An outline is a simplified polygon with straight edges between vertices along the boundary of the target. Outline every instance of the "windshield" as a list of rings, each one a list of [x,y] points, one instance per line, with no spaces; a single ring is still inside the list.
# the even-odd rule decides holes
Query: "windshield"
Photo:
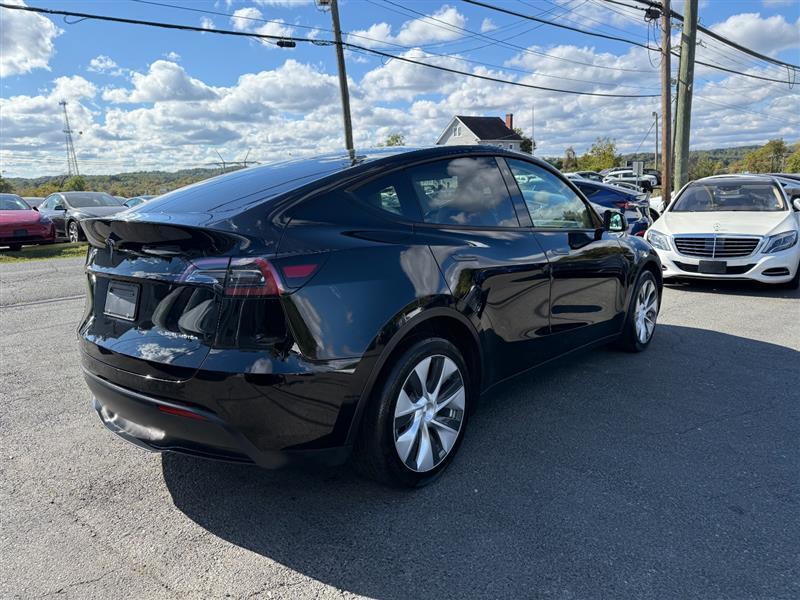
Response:
[[[676,200],[670,212],[705,212],[728,211],[766,212],[786,210],[785,205],[778,187],[768,182],[722,182],[720,183],[695,183],[686,188],[683,194]]]
[[[18,196],[11,194],[0,194],[0,210],[30,210],[30,207]]]
[[[67,200],[70,206],[77,208],[91,207],[120,206],[123,204],[114,197],[104,193],[94,192],[87,192],[85,193],[71,193],[67,195]]]

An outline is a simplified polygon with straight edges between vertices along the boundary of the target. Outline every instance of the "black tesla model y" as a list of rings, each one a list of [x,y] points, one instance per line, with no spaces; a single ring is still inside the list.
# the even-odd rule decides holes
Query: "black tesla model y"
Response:
[[[571,351],[613,341],[629,351],[643,351],[652,339],[660,302],[662,266],[648,243],[626,233],[624,215],[609,211],[601,220],[575,186],[547,163],[490,146],[379,151],[354,157],[330,156],[249,168],[171,192],[123,213],[82,222],[90,247],[87,258],[88,301],[79,336],[84,372],[102,422],[115,433],[141,447],[275,467],[298,459],[340,463],[351,455],[363,473],[390,483],[418,487],[444,471],[462,442],[470,415],[482,394],[504,379]]]

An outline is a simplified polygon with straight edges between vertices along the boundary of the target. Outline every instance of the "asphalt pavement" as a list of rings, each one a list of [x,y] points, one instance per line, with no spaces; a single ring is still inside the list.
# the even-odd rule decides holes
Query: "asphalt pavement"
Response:
[[[81,259],[0,264],[0,598],[251,598],[648,598],[800,598],[800,293],[738,284],[669,286],[659,326],[649,351],[635,356],[601,348],[523,375],[493,391],[473,418],[458,457],[438,483],[418,491],[397,491],[357,478],[349,469],[268,471],[171,455],[148,454],[114,437],[98,423],[79,369],[74,331],[84,308]]]

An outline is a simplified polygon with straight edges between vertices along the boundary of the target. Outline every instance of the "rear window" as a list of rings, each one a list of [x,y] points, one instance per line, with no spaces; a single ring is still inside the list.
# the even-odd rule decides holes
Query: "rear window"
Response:
[[[419,210],[413,197],[405,191],[408,187],[404,180],[405,174],[400,171],[372,181],[356,189],[353,193],[360,201],[376,209],[410,220],[419,220]]]
[[[414,193],[420,205],[424,221],[428,223],[481,227],[518,227],[519,223],[507,188],[495,159],[491,157],[464,157],[411,167],[407,170]]]
[[[82,192],[71,192],[65,195],[70,206],[78,208],[91,207],[118,206],[122,206],[121,202],[112,196],[104,193]]]

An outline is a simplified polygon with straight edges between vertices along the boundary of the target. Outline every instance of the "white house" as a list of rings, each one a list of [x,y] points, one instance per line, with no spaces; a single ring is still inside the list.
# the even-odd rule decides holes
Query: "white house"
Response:
[[[450,122],[438,139],[435,145],[490,145],[520,151],[520,144],[524,139],[513,130],[513,114],[506,114],[505,123],[501,118],[497,117],[456,116],[452,118]]]

